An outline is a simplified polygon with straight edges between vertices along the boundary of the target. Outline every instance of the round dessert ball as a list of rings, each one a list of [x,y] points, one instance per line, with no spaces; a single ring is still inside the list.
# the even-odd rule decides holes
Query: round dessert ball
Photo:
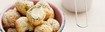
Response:
[[[27,17],[19,17],[21,18],[17,19],[15,23],[17,31],[20,32],[25,32],[27,30],[31,31],[35,28],[30,24],[29,23]]]
[[[34,32],[52,32],[52,30],[51,26],[45,25],[39,25],[41,26],[37,26],[34,30]]]
[[[53,31],[56,32],[57,32],[60,27],[60,25],[57,20],[53,19],[54,18],[50,18],[46,21],[48,21],[49,24],[50,22],[52,29],[53,27]]]
[[[39,7],[43,7],[41,8],[46,12],[46,16],[44,20],[46,20],[50,18],[54,18],[54,12],[52,8],[51,8],[47,2],[43,1],[39,1],[35,6]]]
[[[27,10],[33,6],[34,6],[34,3],[31,1],[19,1],[16,3],[16,7],[17,11],[21,13],[22,15],[26,15]]]
[[[4,13],[3,18],[3,26],[6,27],[14,27],[14,23],[20,16],[20,14],[15,10],[12,9],[8,10],[8,11]]]
[[[36,8],[36,6],[33,7],[27,11],[27,15],[26,15],[29,20],[29,22],[30,22],[35,26],[37,26],[43,23],[44,17],[45,19],[46,13],[41,9],[43,8]]]

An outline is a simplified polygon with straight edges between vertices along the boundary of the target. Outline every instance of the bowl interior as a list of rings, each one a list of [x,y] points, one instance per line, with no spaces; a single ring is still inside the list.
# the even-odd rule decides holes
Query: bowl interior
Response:
[[[59,10],[60,9],[58,9],[53,5],[50,3],[48,3],[53,10],[54,10],[55,17],[56,21],[57,19],[60,25],[60,29],[57,31],[61,31],[63,29],[64,23],[63,24],[64,20],[63,15]],[[5,11],[5,12],[1,13],[2,15],[0,17],[1,25],[2,27],[0,28],[4,31],[3,25],[2,22],[2,18],[3,14],[10,9],[12,9],[16,6],[14,5],[12,6]],[[34,3],[35,4],[39,1],[33,0],[32,0]]]

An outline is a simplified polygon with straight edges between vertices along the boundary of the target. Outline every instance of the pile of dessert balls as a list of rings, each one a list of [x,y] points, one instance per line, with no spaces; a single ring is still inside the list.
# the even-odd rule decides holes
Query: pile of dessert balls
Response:
[[[35,4],[34,5],[33,1],[27,1],[29,0],[25,1],[18,1],[16,2],[16,6],[12,9],[10,9],[3,14],[3,21],[2,22],[5,32],[57,32],[60,27],[60,26],[59,22],[55,19],[54,20],[55,16],[54,18],[54,12],[52,8],[51,8],[47,2],[43,1],[39,1]]]

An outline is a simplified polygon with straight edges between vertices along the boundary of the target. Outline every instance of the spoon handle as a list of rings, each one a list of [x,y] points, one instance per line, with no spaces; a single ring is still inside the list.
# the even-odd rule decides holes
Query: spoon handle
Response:
[[[78,10],[76,9],[78,9],[77,6],[77,2],[76,1],[78,0],[75,0],[75,14],[76,18],[75,16],[76,20],[75,18],[76,22],[76,25],[79,27],[84,28],[88,26],[87,21],[87,5],[86,0],[84,0],[85,4],[85,13],[86,11],[85,16],[81,15],[83,16],[79,18]],[[83,20],[85,21],[80,21]],[[82,17],[83,17],[83,18],[82,19]],[[84,18],[85,18],[85,19],[84,20]]]

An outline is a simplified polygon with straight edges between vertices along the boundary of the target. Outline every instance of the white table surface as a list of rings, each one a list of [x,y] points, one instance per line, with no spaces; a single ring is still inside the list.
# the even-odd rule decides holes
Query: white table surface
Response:
[[[66,21],[65,26],[62,32],[105,32],[105,14],[104,16],[105,12],[105,0],[94,0],[92,1],[92,5],[89,11],[88,12],[87,17],[88,15],[88,27],[84,28],[81,28],[76,25],[75,16],[74,14],[64,9],[61,4],[61,0],[48,0],[46,1],[50,2],[63,11],[64,15],[65,15],[65,19]],[[16,0],[0,0],[0,12],[6,9],[16,2]],[[83,17],[82,15],[81,17]]]

